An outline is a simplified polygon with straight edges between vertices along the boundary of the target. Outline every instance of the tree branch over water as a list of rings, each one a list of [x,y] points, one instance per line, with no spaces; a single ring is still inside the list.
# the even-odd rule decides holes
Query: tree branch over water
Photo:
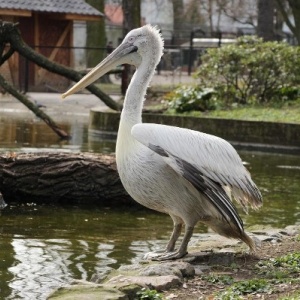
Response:
[[[45,113],[36,105],[31,101],[24,95],[18,91],[12,86],[0,75],[0,86],[9,93],[22,103],[38,117],[42,119],[59,137],[63,139],[67,139],[71,137],[62,129]]]
[[[8,22],[2,22],[0,25],[0,31],[1,35],[0,40],[0,45],[7,43],[9,43],[12,49],[29,60],[51,72],[58,74],[67,78],[73,81],[77,82],[84,76],[80,73],[70,68],[57,63],[55,63],[49,60],[44,56],[36,52],[25,43],[22,38],[20,32],[15,24]],[[108,95],[102,91],[94,85],[90,85],[87,89],[95,95],[109,107],[114,110],[121,111],[121,106],[116,102]]]
[[[58,74],[76,82],[80,80],[83,76],[83,74],[63,65],[50,61],[44,56],[36,52],[25,43],[22,38],[19,30],[17,27],[18,24],[14,24],[10,22],[0,22],[0,66],[11,57],[14,52],[18,52],[22,56],[43,68],[44,68],[51,72]],[[61,129],[55,123],[47,114],[42,111],[24,95],[18,91],[11,85],[0,75],[0,84],[3,88],[6,91],[15,97],[40,118],[44,120],[48,126],[50,126],[62,139],[69,136]],[[114,110],[119,111],[121,110],[121,106],[108,95],[94,85],[90,85],[87,89],[95,95],[109,107]],[[9,49],[5,52],[6,45],[9,45]]]

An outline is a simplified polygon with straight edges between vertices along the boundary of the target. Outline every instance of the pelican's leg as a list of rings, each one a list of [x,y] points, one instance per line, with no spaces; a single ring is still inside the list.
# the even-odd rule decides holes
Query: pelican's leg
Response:
[[[173,231],[171,235],[170,239],[165,249],[147,253],[144,255],[144,259],[156,259],[163,255],[167,255],[169,253],[173,253],[173,252],[175,248],[176,241],[177,241],[181,233],[182,228],[183,224],[183,221],[179,218],[175,216],[170,215],[173,221]]]
[[[152,258],[152,260],[168,260],[181,258],[187,254],[187,247],[190,240],[192,236],[194,227],[192,226],[186,226],[185,231],[185,233],[181,244],[179,249],[177,251],[173,252],[168,252],[164,254]]]
[[[178,239],[181,233],[183,223],[174,223],[173,231],[172,233],[169,241],[164,252],[170,252],[174,251],[176,242]]]

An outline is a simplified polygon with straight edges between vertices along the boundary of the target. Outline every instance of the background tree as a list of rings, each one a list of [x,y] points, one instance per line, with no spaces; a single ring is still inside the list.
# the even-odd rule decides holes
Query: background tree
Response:
[[[87,22],[87,30],[86,43],[86,47],[97,48],[103,48],[101,49],[86,49],[86,57],[87,67],[91,68],[97,65],[103,58],[106,54],[106,42],[107,44],[105,33],[105,19],[101,18],[100,22]],[[85,1],[101,12],[104,12],[105,0],[89,0]]]
[[[247,0],[216,0],[216,4],[218,7],[220,12],[223,12],[225,16],[226,16],[234,21],[244,25],[249,25],[255,27],[255,25],[257,17],[257,0],[245,1]],[[209,1],[214,1],[212,0],[206,0]]]
[[[130,31],[133,29],[141,26],[141,4],[140,0],[122,0],[122,5],[124,18],[123,23],[123,32],[124,36]],[[124,69],[122,73],[121,91],[124,96],[125,94],[127,89],[131,78],[130,73],[131,73],[131,69],[129,65],[125,65]]]
[[[298,45],[300,45],[300,1],[298,0],[275,0],[275,2],[276,6],[280,13],[282,17],[282,18],[295,37],[297,41]],[[293,22],[291,21],[291,17],[293,18]]]
[[[263,38],[263,40],[267,41],[271,41],[275,39],[274,24],[274,11],[275,5],[274,0],[258,0],[257,5],[257,34],[258,36]]]
[[[173,12],[174,24],[173,43],[177,43],[177,40],[183,37],[180,35],[183,33],[184,29],[184,23],[185,25],[184,18],[184,11],[183,0],[173,0]]]
[[[141,26],[141,1],[139,0],[122,0],[122,4],[124,17],[123,24],[124,36],[130,31],[133,29]]]
[[[172,0],[173,6],[173,19],[174,17],[173,25],[174,23],[173,43],[176,44],[181,43],[183,39],[189,38],[192,30],[201,26],[205,24],[205,19],[201,13],[202,9],[201,5],[198,0],[191,0],[185,4],[183,0]]]
[[[256,23],[258,26],[258,34],[263,37],[264,33],[261,31],[265,29],[265,30],[270,33],[271,21],[271,17],[275,23],[273,30],[273,36],[276,32],[277,35],[283,36],[285,32],[282,32],[283,27],[283,23],[285,23],[292,33],[299,46],[300,44],[300,0],[253,0],[249,1],[243,0],[216,0],[217,5],[219,6],[226,16],[242,24],[248,24],[256,28]],[[215,1],[213,0],[206,0],[203,2],[210,1]],[[274,19],[274,12],[276,17]]]

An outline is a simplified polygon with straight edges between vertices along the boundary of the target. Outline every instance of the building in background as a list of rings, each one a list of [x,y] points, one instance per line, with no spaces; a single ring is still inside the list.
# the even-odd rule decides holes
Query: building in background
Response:
[[[23,40],[36,51],[44,55],[50,60],[70,67],[74,67],[74,59],[71,48],[74,46],[74,33],[73,26],[74,22],[99,21],[105,15],[89,5],[83,0],[32,0],[28,1],[0,0],[0,20],[19,23],[19,27]],[[57,90],[65,90],[69,84],[69,80],[46,70],[32,63],[27,61],[16,53],[1,67],[1,75],[16,87],[24,91],[24,84],[26,83],[28,89],[32,91]]]

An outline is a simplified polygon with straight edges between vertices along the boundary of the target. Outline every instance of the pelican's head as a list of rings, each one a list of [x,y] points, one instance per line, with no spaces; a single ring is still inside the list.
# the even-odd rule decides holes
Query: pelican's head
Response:
[[[138,67],[141,63],[143,59],[151,59],[157,65],[163,53],[163,40],[157,28],[150,25],[146,25],[144,26],[133,30],[128,33],[121,44],[108,56],[100,63],[95,67],[77,83],[65,93],[61,96],[64,98],[86,87],[117,66],[123,64],[130,64]]]

